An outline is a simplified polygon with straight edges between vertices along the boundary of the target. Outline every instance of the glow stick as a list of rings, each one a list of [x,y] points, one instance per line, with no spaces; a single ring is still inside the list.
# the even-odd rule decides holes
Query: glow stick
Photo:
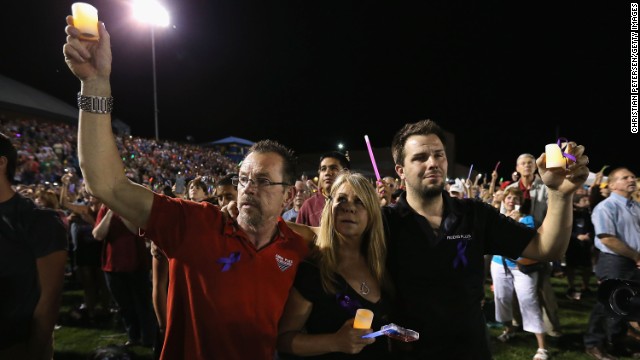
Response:
[[[475,165],[471,164],[469,172],[467,179],[470,179],[473,169],[473,166]]]
[[[494,171],[498,172],[497,171],[497,170],[500,164],[500,161],[498,161],[494,169]]]
[[[377,166],[372,149],[368,135],[364,136],[368,150],[369,154],[374,170],[376,176],[376,180],[380,180],[381,179]]]
[[[419,333],[415,331],[401,327],[395,324],[391,323],[382,327],[381,330],[362,336],[362,338],[374,338],[383,335],[385,335],[391,338],[405,342],[415,341],[419,339]]]

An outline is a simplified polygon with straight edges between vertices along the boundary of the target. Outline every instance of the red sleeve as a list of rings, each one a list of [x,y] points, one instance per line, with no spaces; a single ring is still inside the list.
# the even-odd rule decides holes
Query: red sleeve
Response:
[[[103,218],[106,214],[108,210],[108,209],[103,203],[100,208],[96,217],[96,220],[94,224],[94,228],[98,226]]]
[[[200,239],[204,239],[209,232],[221,233],[223,229],[223,217],[217,206],[207,202],[198,203],[186,200],[172,198],[159,194],[154,194],[154,198],[151,213],[147,222],[144,236],[155,242],[165,253],[170,258],[175,258],[178,252],[201,251],[197,247]]]

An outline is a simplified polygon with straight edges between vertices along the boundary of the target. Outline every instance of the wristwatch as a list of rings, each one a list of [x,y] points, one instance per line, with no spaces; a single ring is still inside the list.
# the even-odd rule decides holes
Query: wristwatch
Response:
[[[102,114],[107,114],[112,112],[113,108],[113,104],[114,100],[113,97],[89,96],[82,95],[79,91],[77,98],[78,104],[78,108],[81,110],[93,113]]]

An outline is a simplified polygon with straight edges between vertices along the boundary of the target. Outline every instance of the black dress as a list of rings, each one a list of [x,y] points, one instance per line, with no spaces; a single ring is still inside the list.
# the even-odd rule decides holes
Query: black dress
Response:
[[[306,333],[311,334],[336,333],[348,319],[354,318],[357,308],[366,308],[374,312],[374,317],[372,327],[374,331],[389,323],[388,306],[384,292],[377,303],[371,303],[350,287],[345,279],[338,275],[337,280],[339,289],[337,294],[329,294],[324,291],[321,282],[319,270],[316,264],[308,260],[300,264],[295,280],[294,286],[304,298],[313,303],[313,308],[305,325]],[[317,356],[305,357],[298,357],[302,359],[368,359],[390,359],[388,348],[388,342],[386,336],[379,336],[373,344],[366,346],[359,354],[331,353]],[[281,354],[281,359],[294,359],[298,358],[285,354]]]

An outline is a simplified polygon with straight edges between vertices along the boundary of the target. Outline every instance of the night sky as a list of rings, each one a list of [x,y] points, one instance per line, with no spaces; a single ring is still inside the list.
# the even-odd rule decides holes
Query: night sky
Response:
[[[365,150],[363,135],[368,134],[375,148],[390,145],[393,134],[405,123],[431,117],[456,136],[458,162],[489,173],[497,161],[502,161],[501,176],[508,176],[520,152],[539,154],[560,135],[587,146],[593,172],[605,165],[626,165],[639,175],[638,134],[630,134],[629,67],[629,5],[625,2],[574,3],[569,4],[490,1],[473,5],[400,4],[375,5],[365,2],[164,0],[172,18],[172,27],[156,30],[156,44],[160,137],[184,142],[189,135],[198,144],[232,135],[253,140],[273,138],[301,152],[333,150],[340,141],[349,149]],[[0,73],[53,95],[73,105],[80,84],[65,67],[61,50],[64,42],[65,15],[69,14],[72,1],[22,0],[4,4],[1,12],[3,44],[0,54]],[[112,37],[113,57],[112,89],[117,104],[114,115],[130,125],[135,136],[154,137],[150,29],[133,21],[128,1],[92,0]]]

